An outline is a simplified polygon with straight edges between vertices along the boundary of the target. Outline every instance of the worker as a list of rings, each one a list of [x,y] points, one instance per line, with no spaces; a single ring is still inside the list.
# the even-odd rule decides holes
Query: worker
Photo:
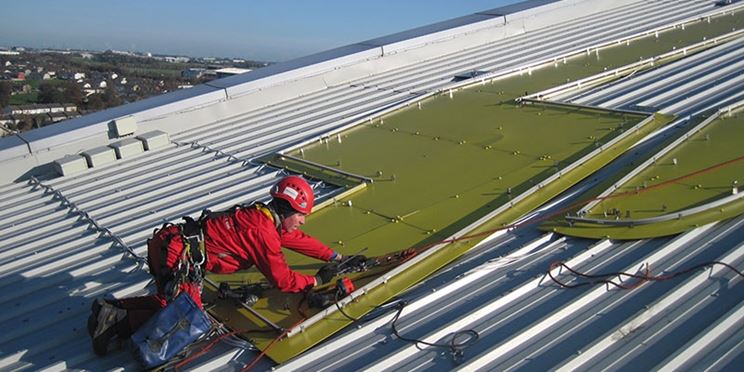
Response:
[[[305,223],[305,217],[311,213],[314,202],[313,190],[303,178],[296,176],[286,176],[270,189],[272,199],[268,204],[258,203],[218,213],[205,213],[199,221],[190,220],[180,225],[165,225],[148,240],[148,265],[157,287],[157,293],[149,296],[110,300],[98,299],[93,303],[88,323],[94,351],[100,355],[106,354],[109,349],[116,346],[115,339],[125,340],[152,316],[181,293],[186,293],[201,307],[201,288],[204,271],[220,274],[228,274],[254,266],[277,288],[283,292],[296,293],[311,287],[329,282],[337,273],[338,265],[324,265],[315,276],[291,271],[286,262],[280,247],[291,249],[304,255],[328,262],[341,261],[342,255],[301,231],[300,227]],[[195,247],[204,247],[204,255]]]

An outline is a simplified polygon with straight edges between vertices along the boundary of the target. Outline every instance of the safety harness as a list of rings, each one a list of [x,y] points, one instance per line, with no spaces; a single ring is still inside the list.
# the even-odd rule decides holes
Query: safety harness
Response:
[[[201,217],[198,221],[186,216],[183,223],[175,225],[179,233],[168,236],[162,241],[160,263],[156,282],[163,287],[163,291],[169,304],[179,295],[181,283],[195,283],[201,288],[207,256],[205,248]],[[177,236],[180,236],[183,246],[180,256],[171,268],[168,267],[168,256],[171,240]],[[160,230],[166,229],[174,225],[166,222]],[[147,257],[152,273],[153,265],[151,257]]]
[[[237,211],[241,209],[256,208],[272,220],[277,231],[281,231],[281,219],[273,209],[260,202],[255,202],[251,204],[240,204],[224,211],[215,212],[205,209],[197,220],[187,216],[183,217],[184,222],[176,225],[179,233],[170,236],[164,240],[161,249],[161,260],[156,281],[162,283],[167,302],[170,302],[177,297],[182,283],[196,283],[201,290],[205,274],[205,269],[207,261],[207,255],[204,236],[205,222],[210,219],[226,215],[234,216]],[[167,259],[171,241],[176,236],[180,236],[183,243],[183,249],[180,256],[172,269],[167,267]],[[161,230],[174,225],[170,223],[165,223]],[[152,271],[152,262],[148,256],[148,261]]]

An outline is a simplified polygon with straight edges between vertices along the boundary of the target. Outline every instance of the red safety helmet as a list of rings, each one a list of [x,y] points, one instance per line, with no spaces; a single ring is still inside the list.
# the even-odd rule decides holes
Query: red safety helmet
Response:
[[[282,179],[271,189],[270,193],[272,197],[285,200],[290,203],[293,209],[306,215],[311,213],[314,203],[314,195],[311,187],[302,177],[296,176],[287,176]]]

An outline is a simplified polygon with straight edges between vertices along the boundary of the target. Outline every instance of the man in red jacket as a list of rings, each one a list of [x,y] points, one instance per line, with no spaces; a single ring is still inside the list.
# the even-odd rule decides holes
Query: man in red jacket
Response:
[[[256,203],[247,207],[239,207],[230,211],[208,215],[194,228],[187,232],[189,223],[182,225],[167,225],[156,231],[152,239],[148,240],[148,264],[157,286],[157,295],[111,300],[97,299],[93,304],[88,326],[95,352],[101,356],[108,351],[110,341],[117,336],[121,339],[128,337],[154,314],[182,292],[188,293],[201,308],[201,279],[204,270],[215,273],[228,274],[254,266],[274,285],[281,291],[295,293],[314,286],[328,282],[335,276],[332,265],[324,267],[316,276],[301,274],[290,269],[281,250],[284,247],[323,261],[340,261],[343,256],[299,229],[313,209],[314,195],[311,187],[303,178],[296,176],[286,176],[269,191],[273,199],[268,204]],[[200,252],[195,246],[204,246],[204,251]],[[198,236],[196,240],[188,239],[189,235]]]

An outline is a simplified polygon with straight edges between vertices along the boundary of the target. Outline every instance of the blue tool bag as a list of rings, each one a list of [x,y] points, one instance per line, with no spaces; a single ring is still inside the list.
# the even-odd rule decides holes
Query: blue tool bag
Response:
[[[145,368],[156,367],[166,362],[210,330],[211,322],[204,311],[197,306],[188,294],[182,292],[175,300],[162,309],[151,318],[131,336],[135,355]]]

